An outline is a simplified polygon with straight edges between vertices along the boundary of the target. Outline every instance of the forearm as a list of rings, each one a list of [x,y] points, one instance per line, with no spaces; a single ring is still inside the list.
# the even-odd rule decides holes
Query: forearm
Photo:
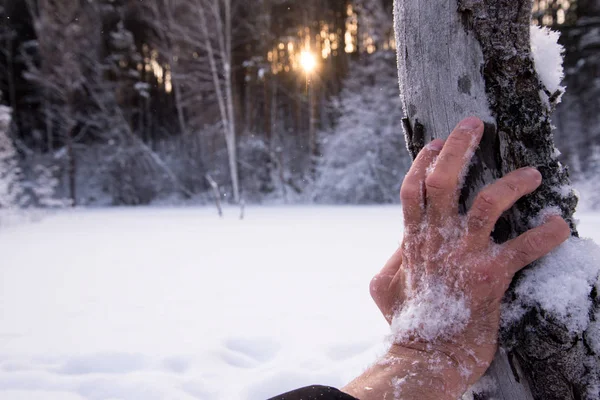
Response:
[[[430,400],[456,400],[466,391],[467,385],[464,378],[460,376],[457,363],[440,351],[432,354],[417,350],[393,345],[389,352],[378,362],[341,390],[361,400],[381,399],[396,400],[411,400],[415,399]]]

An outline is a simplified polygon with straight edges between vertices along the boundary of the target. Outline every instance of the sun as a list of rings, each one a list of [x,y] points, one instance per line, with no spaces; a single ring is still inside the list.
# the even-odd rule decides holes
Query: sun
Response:
[[[307,51],[302,51],[300,54],[300,65],[302,68],[306,73],[310,73],[314,71],[316,67],[316,57],[311,52]]]

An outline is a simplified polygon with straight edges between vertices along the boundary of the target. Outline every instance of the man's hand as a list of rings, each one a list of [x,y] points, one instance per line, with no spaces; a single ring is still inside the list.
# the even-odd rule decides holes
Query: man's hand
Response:
[[[360,378],[347,387],[351,394],[362,399],[381,398],[391,390],[396,398],[405,399],[418,393],[424,398],[430,398],[417,390],[429,390],[432,398],[456,399],[482,376],[491,363],[497,347],[501,300],[516,272],[549,252],[568,238],[571,233],[568,224],[559,216],[550,217],[546,223],[502,245],[494,244],[490,237],[498,218],[519,199],[537,189],[541,183],[542,176],[535,168],[525,168],[514,171],[480,191],[466,217],[459,214],[458,202],[461,186],[471,158],[482,137],[484,126],[479,119],[472,117],[462,121],[445,142],[436,139],[420,152],[405,179],[401,191],[405,230],[402,245],[385,266],[373,279],[370,286],[372,297],[392,327],[394,343],[386,359],[387,368],[369,371],[371,390],[360,391],[363,383]],[[376,375],[397,381],[383,382],[383,391],[375,395],[371,379]],[[412,369],[403,361],[412,358],[418,361]],[[430,382],[429,386],[418,388],[419,374],[421,382]],[[395,372],[390,365],[397,365]]]

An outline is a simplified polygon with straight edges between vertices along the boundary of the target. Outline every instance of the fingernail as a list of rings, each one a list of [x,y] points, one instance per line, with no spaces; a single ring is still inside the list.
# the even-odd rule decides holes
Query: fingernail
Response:
[[[561,215],[553,214],[552,215],[548,215],[545,219],[546,224],[547,223],[551,222],[553,223],[557,222],[562,223],[564,219],[563,219]]]
[[[479,118],[475,117],[468,117],[460,122],[459,126],[463,129],[472,130],[479,128],[481,126],[482,122]]]
[[[433,151],[441,151],[444,145],[444,141],[440,139],[435,139],[427,145],[428,149],[432,150]]]
[[[524,169],[524,173],[531,178],[538,182],[541,182],[542,180],[542,176],[541,174],[536,168],[532,167],[528,167]]]

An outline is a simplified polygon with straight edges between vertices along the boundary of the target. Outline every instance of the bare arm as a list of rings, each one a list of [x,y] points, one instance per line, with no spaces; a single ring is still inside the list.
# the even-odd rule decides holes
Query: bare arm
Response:
[[[465,390],[461,384],[462,380],[459,373],[456,361],[441,352],[431,352],[393,345],[385,356],[361,375],[340,390],[361,400],[372,399],[407,399],[434,400],[457,399]]]

